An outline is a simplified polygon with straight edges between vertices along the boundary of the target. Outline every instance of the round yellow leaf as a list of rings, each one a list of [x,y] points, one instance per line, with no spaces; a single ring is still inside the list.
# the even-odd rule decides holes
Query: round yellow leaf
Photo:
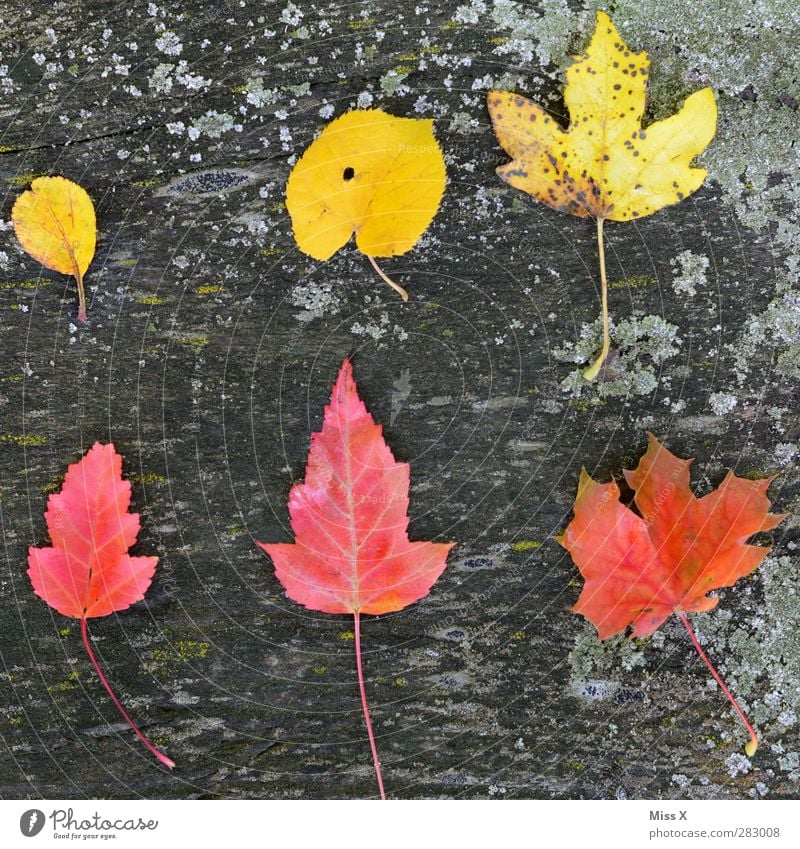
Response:
[[[94,208],[90,197],[82,187],[64,177],[40,177],[33,180],[30,188],[17,199],[12,210],[12,221],[16,235],[25,251],[47,268],[76,277],[79,299],[78,319],[82,321],[87,320],[83,277],[94,257],[96,242],[96,221]]]
[[[446,172],[442,151],[433,135],[433,120],[395,117],[376,109],[349,112],[332,121],[308,148],[291,172],[286,189],[286,200],[297,244],[303,252],[319,260],[327,260],[355,234],[357,248],[367,256],[384,257],[403,254],[413,247],[433,219],[444,191]]]
[[[12,210],[12,220],[16,235],[26,252],[49,269],[62,273],[83,277],[94,256],[96,241],[96,223],[94,207],[88,194],[82,187],[64,177],[40,177],[33,180],[31,187],[18,198]]]

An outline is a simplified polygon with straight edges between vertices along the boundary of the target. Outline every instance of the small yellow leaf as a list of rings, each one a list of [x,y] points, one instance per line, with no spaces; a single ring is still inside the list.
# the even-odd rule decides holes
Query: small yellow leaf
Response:
[[[355,235],[357,248],[370,258],[396,256],[409,251],[417,242],[436,214],[445,186],[446,171],[442,153],[433,133],[433,121],[428,119],[396,118],[378,109],[351,111],[332,121],[307,149],[290,174],[286,190],[286,205],[291,217],[295,239],[303,252],[319,260],[327,260]]]
[[[502,179],[554,208],[578,216],[587,216],[620,221],[643,217],[681,200],[698,189],[708,173],[703,169],[689,167],[693,158],[708,146],[716,131],[717,107],[710,87],[691,94],[677,114],[642,129],[649,64],[646,52],[634,53],[626,46],[607,14],[598,10],[596,28],[586,53],[567,68],[564,98],[571,120],[567,131],[531,100],[510,92],[492,91],[488,97],[488,107],[499,143],[514,160],[496,170]]]
[[[82,187],[64,177],[40,177],[33,180],[30,188],[17,199],[12,210],[12,221],[16,235],[25,251],[49,269],[74,276],[78,284],[79,304],[78,320],[86,321],[86,310],[83,278],[94,256],[96,241],[96,223],[94,207],[89,196]]]

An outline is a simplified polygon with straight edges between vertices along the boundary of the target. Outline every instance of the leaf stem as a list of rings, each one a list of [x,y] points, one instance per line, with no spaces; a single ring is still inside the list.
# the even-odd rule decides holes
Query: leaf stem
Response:
[[[610,347],[609,317],[608,310],[608,292],[605,257],[603,227],[604,219],[598,216],[597,220],[597,230],[598,252],[601,283],[601,294],[603,329],[603,344],[601,350],[596,359],[583,373],[584,378],[589,381],[594,380],[598,375],[608,355]]]
[[[750,735],[750,739],[744,748],[746,753],[750,758],[755,754],[759,743],[757,735],[738,703],[702,648],[685,614],[679,611],[678,615],[689,635],[695,648],[710,671],[712,675],[727,697]]]
[[[407,291],[384,273],[377,263],[374,257],[370,255],[366,255],[374,269],[384,282],[385,282],[395,290],[401,297],[404,302],[407,302],[409,298]]]
[[[83,275],[77,270],[77,266],[76,264],[75,276],[77,284],[79,305],[78,306],[78,321],[83,322],[87,322],[86,301],[83,279]]]
[[[87,621],[85,617],[81,621],[81,632],[85,648],[94,667],[99,677],[115,706],[139,738],[148,749],[159,761],[170,769],[174,768],[175,764],[172,760],[153,746],[134,722],[120,702],[100,667],[91,646],[88,633]]]
[[[354,611],[355,627],[355,646],[358,677],[362,706],[374,763],[375,770],[380,794],[382,800],[386,799],[382,778],[381,767],[371,722],[364,681],[362,666],[360,630],[360,612]]]

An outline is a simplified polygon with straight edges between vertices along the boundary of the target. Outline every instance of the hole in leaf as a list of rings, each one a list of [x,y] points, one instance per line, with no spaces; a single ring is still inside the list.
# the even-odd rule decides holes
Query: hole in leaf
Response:
[[[343,178],[345,181],[349,181],[353,179],[355,175],[354,169],[351,167],[346,167],[343,172]]]

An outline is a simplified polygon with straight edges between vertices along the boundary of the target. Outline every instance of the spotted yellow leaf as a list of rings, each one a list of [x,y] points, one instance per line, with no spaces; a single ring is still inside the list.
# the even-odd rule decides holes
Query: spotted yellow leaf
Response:
[[[88,194],[82,187],[64,177],[40,177],[33,180],[30,188],[17,199],[12,210],[12,221],[16,235],[25,251],[48,269],[74,276],[77,282],[79,301],[78,320],[86,321],[86,305],[83,278],[94,256],[96,243],[96,223],[94,207]]]
[[[564,98],[571,120],[566,131],[540,107],[528,99],[510,92],[491,91],[487,102],[498,141],[514,161],[499,167],[496,172],[509,183],[556,209],[576,215],[621,221],[646,216],[683,199],[700,187],[708,172],[691,166],[692,159],[706,148],[715,134],[717,109],[710,87],[691,94],[677,114],[642,128],[642,119],[645,106],[649,61],[645,52],[634,53],[627,47],[606,13],[598,11],[596,29],[586,53],[567,68]]]
[[[602,232],[603,220],[627,221],[647,216],[670,204],[677,203],[700,187],[708,172],[692,166],[692,160],[709,145],[716,131],[717,107],[710,87],[691,94],[676,114],[646,127],[642,125],[649,68],[648,54],[631,52],[606,13],[598,10],[596,28],[585,54],[576,58],[566,70],[564,98],[571,120],[566,130],[536,104],[521,95],[504,91],[490,91],[487,104],[498,141],[513,160],[496,170],[504,181],[556,209],[573,215],[595,217],[599,236],[604,320],[604,350],[585,376],[590,379],[596,376],[608,352],[608,324]]]
[[[300,250],[316,259],[327,260],[355,235],[356,247],[368,257],[384,279],[406,297],[405,291],[384,276],[374,261],[374,257],[390,257],[406,253],[414,246],[435,216],[445,188],[446,170],[442,153],[434,135],[432,120],[394,117],[378,109],[351,111],[332,121],[307,149],[290,174],[286,189],[286,205],[291,217],[294,235]]]

